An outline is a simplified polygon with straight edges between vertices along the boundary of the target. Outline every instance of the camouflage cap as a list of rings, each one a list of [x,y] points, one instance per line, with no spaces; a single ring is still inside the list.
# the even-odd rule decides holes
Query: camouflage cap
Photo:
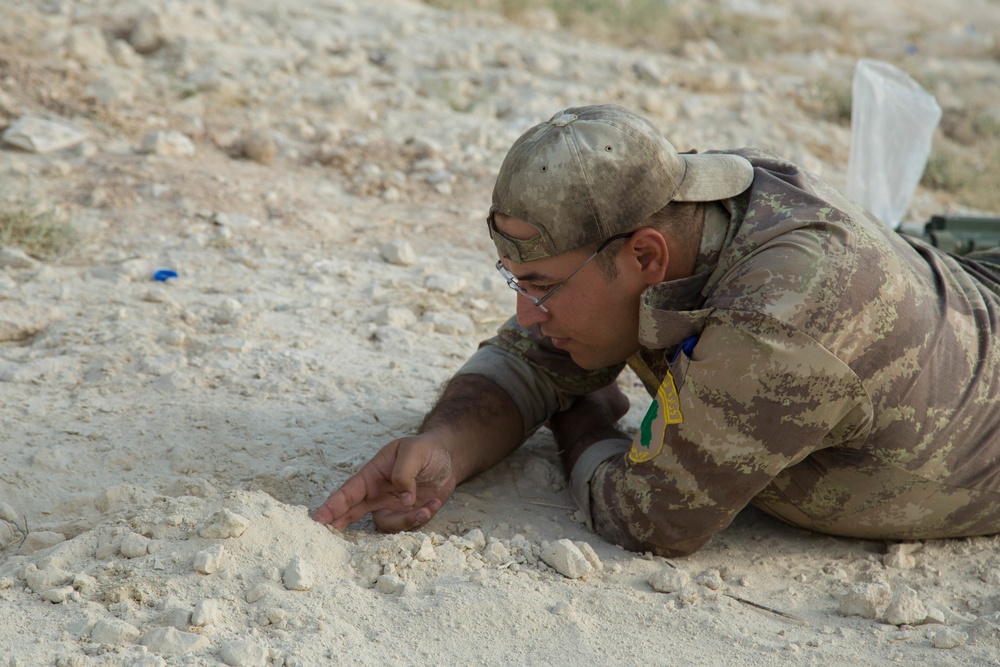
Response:
[[[616,104],[569,108],[528,130],[516,140],[502,163],[495,186],[487,225],[501,257],[521,263],[541,259],[598,244],[616,234],[632,230],[671,201],[713,201],[732,197],[744,191],[754,178],[751,163],[738,155],[708,154],[680,154],[649,121]],[[495,229],[494,214],[498,212],[528,222],[540,232],[528,240],[513,239]]]

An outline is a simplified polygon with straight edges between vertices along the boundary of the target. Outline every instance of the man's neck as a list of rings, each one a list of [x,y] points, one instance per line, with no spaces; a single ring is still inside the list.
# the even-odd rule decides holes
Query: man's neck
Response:
[[[700,203],[695,207],[693,207],[691,220],[687,223],[697,227],[697,234],[692,235],[698,242],[684,244],[671,237],[665,237],[670,255],[670,260],[663,281],[670,281],[685,278],[693,275],[700,249],[700,242],[703,231],[705,216],[705,205]]]

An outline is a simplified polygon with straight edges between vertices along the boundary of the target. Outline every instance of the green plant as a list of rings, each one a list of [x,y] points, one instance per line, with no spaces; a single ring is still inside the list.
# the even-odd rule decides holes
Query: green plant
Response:
[[[853,100],[852,89],[852,83],[850,79],[838,79],[831,77],[823,77],[816,82],[817,91],[822,108],[822,115],[828,119],[843,124],[850,124],[852,116],[852,104]]]
[[[70,226],[56,221],[54,216],[50,213],[38,215],[26,207],[22,206],[11,210],[0,210],[0,246],[17,246],[27,254],[40,259],[49,259],[59,254],[72,243],[74,235]]]
[[[975,154],[971,159],[968,152],[945,140],[938,143],[929,158],[920,184],[926,187],[949,193],[958,202],[965,206],[986,211],[1000,213],[1000,191],[996,187],[996,174],[1000,172],[1000,140],[985,141],[980,144]]]

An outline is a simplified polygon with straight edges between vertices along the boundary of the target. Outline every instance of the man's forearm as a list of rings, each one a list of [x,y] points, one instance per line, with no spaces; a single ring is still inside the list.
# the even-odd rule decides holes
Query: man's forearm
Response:
[[[567,474],[570,475],[583,452],[596,442],[604,440],[630,440],[630,437],[616,427],[616,421],[628,410],[628,401],[613,384],[600,391],[581,397],[570,410],[554,415],[549,420],[548,424],[552,431]]]
[[[419,430],[420,434],[433,432],[446,442],[451,455],[456,479],[459,483],[494,466],[521,444],[524,429],[521,415],[509,395],[498,385],[485,377],[476,375],[460,375],[452,378],[435,407],[428,413]]]

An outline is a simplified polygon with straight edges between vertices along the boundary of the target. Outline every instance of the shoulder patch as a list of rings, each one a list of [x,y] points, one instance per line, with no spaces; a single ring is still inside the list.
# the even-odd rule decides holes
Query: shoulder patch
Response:
[[[654,459],[663,450],[667,425],[681,423],[683,418],[680,408],[678,395],[672,374],[668,370],[665,379],[658,388],[656,397],[650,406],[633,441],[629,456],[631,462],[640,463]]]

